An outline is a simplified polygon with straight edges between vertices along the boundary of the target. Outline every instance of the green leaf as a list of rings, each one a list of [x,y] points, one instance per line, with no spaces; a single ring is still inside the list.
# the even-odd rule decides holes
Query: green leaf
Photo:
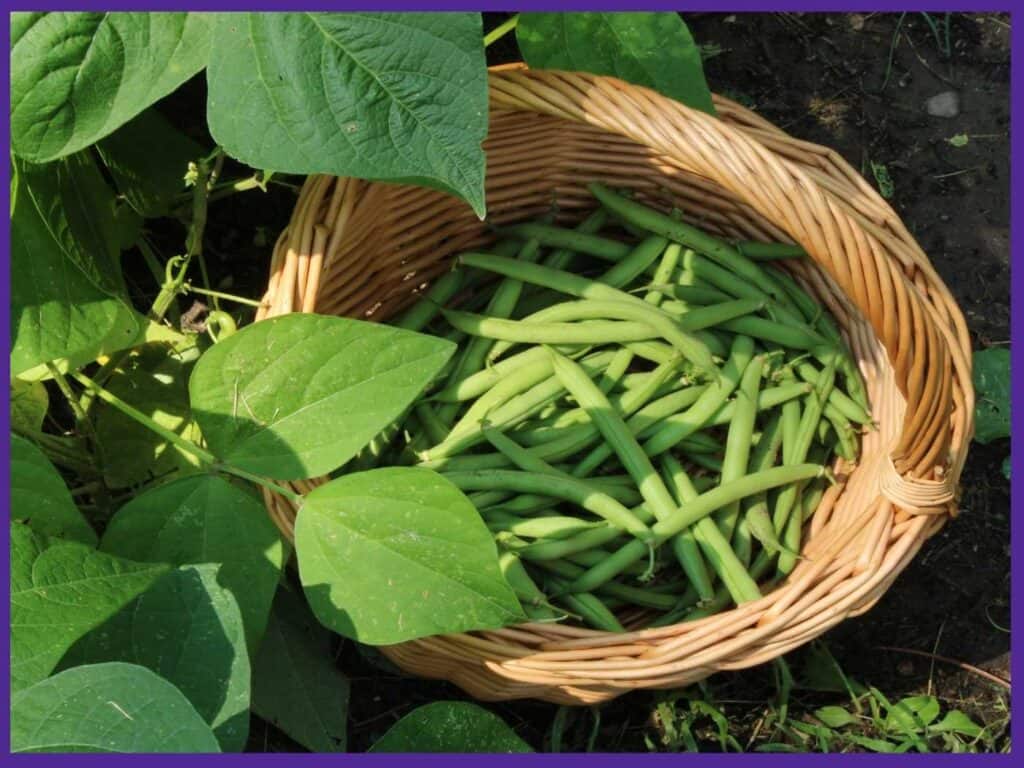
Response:
[[[223,752],[241,752],[245,746],[249,729],[250,665],[245,645],[243,624],[237,603],[230,591],[218,584],[218,565],[209,564],[176,569],[165,575],[136,600],[76,643],[61,662],[64,668],[107,662],[122,661],[146,667],[177,687],[213,730]]]
[[[534,751],[502,720],[487,710],[473,703],[460,701],[438,701],[417,708],[393,725],[368,751],[380,753],[526,753]]]
[[[934,732],[944,732],[957,733],[974,739],[983,733],[984,729],[973,721],[970,717],[960,710],[951,710],[940,721],[931,725],[930,730]]]
[[[211,451],[220,459],[251,472],[281,480],[303,479],[325,474],[342,465],[405,410],[437,374],[456,348],[449,341],[378,324],[343,318],[298,313],[254,323],[215,345],[200,358],[191,376],[190,391],[193,412]]]
[[[76,506],[62,478],[53,465],[36,445],[16,435],[11,435],[10,494],[11,520],[27,525],[40,534],[77,541],[88,546],[96,546],[97,535]]]
[[[121,663],[107,663],[70,669],[41,682],[11,698],[11,748],[13,752],[186,753],[219,752],[217,742],[208,726],[181,692],[145,667]]]
[[[38,433],[42,428],[45,416],[49,408],[49,397],[45,385],[41,382],[32,382],[14,378],[11,383],[11,396],[10,409],[11,429],[26,433]]]
[[[99,143],[97,148],[119,191],[135,211],[147,218],[166,216],[175,197],[185,190],[185,177],[190,162],[209,152],[179,131],[155,109],[146,110]]]
[[[851,734],[848,738],[854,743],[870,751],[878,753],[896,753],[899,749],[899,745],[880,739]]]
[[[485,214],[483,141],[488,127],[488,95],[480,13],[407,13],[276,13],[218,14],[207,76],[209,87],[207,119],[214,139],[231,155],[253,167],[298,174],[321,173],[424,185],[454,193],[466,199],[482,219]]]
[[[856,717],[842,707],[836,706],[825,706],[814,711],[814,716],[824,724],[830,728],[840,728],[856,722]]]
[[[20,690],[36,683],[51,672],[64,654],[78,638],[102,623],[143,592],[167,570],[166,566],[131,562],[104,554],[76,542],[50,541],[21,524],[11,523],[11,677],[12,691]]]
[[[880,195],[885,199],[891,199],[896,191],[887,167],[884,163],[876,163],[872,161],[870,165],[872,172],[878,186]]]
[[[300,594],[283,584],[276,596],[267,631],[253,665],[252,709],[260,717],[269,722],[310,751],[322,753],[345,751],[349,693],[349,682],[336,666],[331,651],[331,635],[318,624]]]
[[[920,732],[937,718],[940,712],[940,706],[938,701],[934,696],[922,696],[904,697],[888,708],[885,723],[885,729],[892,731],[899,731],[909,734]]]
[[[124,299],[113,196],[89,155],[79,154],[47,167],[15,162],[11,222],[11,374],[15,376],[47,361],[80,355],[85,361],[130,345],[141,327],[140,317]]]
[[[985,444],[1010,435],[1010,350],[1002,347],[995,347],[975,352],[973,356],[973,381],[976,392],[974,441]]]
[[[199,442],[199,430],[192,419],[189,405],[188,378],[198,354],[195,348],[179,353],[169,353],[166,343],[152,343],[142,347],[114,370],[104,388],[131,405],[160,425],[193,442]],[[103,402],[98,402],[95,407],[95,431],[102,453],[105,480],[110,488],[125,488],[177,470],[184,473],[196,470],[199,461],[191,454],[173,445],[121,411]]]
[[[11,138],[15,153],[34,162],[46,162],[81,150],[109,134],[200,71],[206,63],[210,45],[210,32],[205,14],[169,13],[13,13],[11,20]]]
[[[613,76],[634,84],[648,87],[691,107],[715,114],[710,93],[704,75],[700,50],[683,20],[675,13],[569,13],[522,13],[515,35],[525,60],[531,68],[583,71],[598,75]]]
[[[318,619],[330,629],[366,644],[385,645],[430,635],[500,627],[525,620],[522,609],[500,571],[494,540],[475,508],[454,485],[437,473],[422,468],[392,467],[343,476],[313,490],[305,499],[295,525],[295,543],[301,578],[309,603]]]
[[[1002,465],[1002,472],[1006,479],[1009,480],[1011,479],[1011,469],[1012,463],[1011,458],[1013,458],[1009,455],[1004,458]]]
[[[958,133],[945,140],[951,145],[958,148],[965,146],[969,143],[969,136],[965,133]]]
[[[190,476],[151,489],[129,501],[112,518],[101,541],[101,550],[143,562],[160,562],[178,566],[205,563],[221,563],[218,582],[235,596],[245,625],[247,646],[254,653],[263,634],[285,557],[284,546],[278,532],[258,498],[218,476],[204,474]]]

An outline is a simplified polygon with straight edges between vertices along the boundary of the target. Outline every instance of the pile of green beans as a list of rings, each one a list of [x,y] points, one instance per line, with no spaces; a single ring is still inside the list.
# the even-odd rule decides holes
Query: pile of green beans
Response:
[[[395,323],[404,328],[441,335],[460,344],[455,356],[419,403],[353,461],[358,469],[384,463],[413,464],[437,470],[467,494],[496,538],[502,570],[532,621],[575,621],[610,632],[690,620],[758,598],[795,568],[804,526],[832,478],[828,468],[836,456],[856,462],[861,431],[871,425],[865,389],[855,364],[828,312],[791,277],[784,263],[807,256],[799,246],[724,240],[595,183],[596,209],[572,230],[543,221],[497,228],[498,241],[488,252],[467,252]]]

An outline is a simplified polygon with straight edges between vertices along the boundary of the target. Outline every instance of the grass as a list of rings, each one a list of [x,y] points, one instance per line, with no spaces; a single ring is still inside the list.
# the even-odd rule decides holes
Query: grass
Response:
[[[972,693],[960,695],[947,674],[939,686],[934,663],[925,679],[910,687],[887,681],[888,693],[847,676],[825,644],[820,641],[782,661],[734,675],[716,677],[680,690],[635,694],[598,707],[547,707],[517,724],[500,705],[496,710],[525,735],[532,721],[543,720],[547,725],[530,741],[543,752],[764,752],[985,753],[1009,751],[1009,718],[1008,691],[969,671]]]

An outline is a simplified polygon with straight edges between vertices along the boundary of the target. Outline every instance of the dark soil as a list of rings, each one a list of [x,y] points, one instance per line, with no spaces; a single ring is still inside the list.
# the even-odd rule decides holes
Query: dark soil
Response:
[[[711,53],[705,64],[711,88],[739,100],[797,137],[833,147],[870,179],[872,164],[884,165],[893,183],[891,202],[951,288],[967,318],[975,348],[1009,342],[1009,18],[996,15],[951,15],[947,45],[942,14],[936,14],[937,37],[922,14],[702,14],[686,17],[697,41]],[[950,707],[963,707],[983,723],[1005,719],[1005,691],[956,666],[877,648],[882,645],[935,652],[1009,677],[1009,484],[998,469],[1010,446],[1005,440],[989,446],[974,445],[963,478],[962,514],[929,542],[874,609],[826,634],[825,641],[847,674],[893,697],[930,690]],[[242,294],[259,295],[265,283],[270,247],[290,214],[294,192],[275,186],[271,194],[247,193],[215,204],[207,237],[212,282]],[[348,749],[361,752],[402,715],[427,701],[466,697],[451,685],[410,679],[380,668],[351,642],[340,647],[339,662],[353,680]],[[775,695],[771,666],[713,678],[704,693],[718,701],[742,745]],[[593,747],[599,751],[646,751],[658,732],[649,724],[654,703],[664,696],[638,692],[603,707]],[[489,705],[537,749],[548,749],[556,707],[531,701]],[[580,710],[567,719],[562,749],[583,749],[590,734],[590,715]],[[254,718],[250,749],[278,751],[294,747],[282,734]],[[925,100],[951,89],[960,94],[960,114],[947,118],[928,115]],[[791,702],[791,717],[837,698],[802,693]],[[517,58],[512,38],[506,38],[488,52],[493,64]],[[204,84],[195,81],[174,98],[195,106]],[[170,251],[180,247],[181,232],[159,233]],[[485,14],[485,28],[494,27],[505,14]],[[948,141],[959,134],[968,138],[962,147]],[[701,740],[701,747],[716,749],[714,742]]]

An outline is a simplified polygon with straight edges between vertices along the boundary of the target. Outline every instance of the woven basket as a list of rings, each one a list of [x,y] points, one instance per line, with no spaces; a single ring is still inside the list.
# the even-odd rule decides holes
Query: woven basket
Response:
[[[715,96],[716,118],[620,80],[577,73],[502,67],[491,71],[486,191],[490,222],[507,224],[556,209],[561,222],[576,223],[595,204],[585,187],[592,180],[634,190],[637,198],[665,210],[678,206],[690,221],[726,237],[800,243],[813,259],[789,265],[795,277],[833,312],[863,373],[877,429],[863,435],[860,463],[835,465],[840,483],[830,488],[806,528],[801,560],[786,581],[761,599],[708,618],[667,627],[614,634],[574,626],[542,624],[421,639],[381,649],[398,666],[420,676],[450,680],[482,701],[532,697],[564,704],[593,704],[638,688],[680,688],[714,673],[761,664],[813,639],[847,617],[865,612],[877,601],[922,545],[955,511],[956,489],[973,429],[970,347],[965,321],[946,287],[893,210],[834,151],[794,139],[736,103]],[[424,188],[314,175],[306,181],[289,226],[276,242],[267,292],[257,319],[298,311],[386,320],[404,307],[464,249],[486,247],[494,237],[461,200]],[[295,510],[283,497],[266,494],[269,512],[285,534],[291,536]],[[303,493],[323,480],[312,479],[292,485]]]

